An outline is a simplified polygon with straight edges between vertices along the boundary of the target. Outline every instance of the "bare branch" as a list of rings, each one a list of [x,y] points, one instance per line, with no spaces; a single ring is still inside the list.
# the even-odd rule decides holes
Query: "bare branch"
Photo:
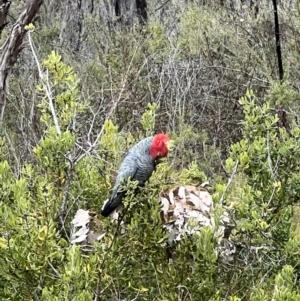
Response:
[[[73,172],[74,165],[72,159],[67,157],[65,158],[69,160],[69,167],[67,173],[67,177],[63,190],[63,197],[59,212],[58,222],[60,229],[61,233],[65,235],[68,239],[68,235],[66,230],[65,229],[64,224],[66,216],[66,210],[68,201],[69,191],[69,190],[71,183]]]
[[[3,119],[4,111],[6,103],[6,96],[8,92],[8,86],[10,73],[13,66],[17,59],[18,55],[22,49],[22,44],[24,37],[26,33],[25,26],[33,22],[39,9],[43,2],[43,0],[27,0],[25,8],[11,29],[9,35],[2,48],[2,53],[0,59],[0,121],[4,120]],[[1,19],[1,13],[0,15],[0,21]],[[1,27],[1,21],[0,24]]]
[[[221,195],[220,203],[223,204],[225,197],[225,195],[232,182],[235,175],[236,174],[239,162],[238,159],[235,164],[234,168],[229,180],[228,181],[224,191],[223,192],[222,197]]]
[[[109,120],[113,115],[116,109],[122,98],[123,93],[126,89],[126,85],[128,84],[128,75],[133,65],[133,61],[139,46],[137,46],[128,67],[121,84],[120,91],[117,98],[113,103],[109,111],[106,115],[106,120]],[[103,125],[95,140],[94,141],[85,153],[83,153],[76,157],[75,160],[74,165],[76,164],[83,158],[98,145],[98,143],[104,131],[104,123]],[[92,130],[88,131],[91,132],[91,131]],[[93,127],[93,122],[92,125]]]
[[[7,17],[9,9],[11,2],[12,1],[5,0],[1,0],[0,3],[0,34],[1,36],[2,31],[8,23],[6,19],[7,19]]]
[[[58,121],[55,111],[52,98],[51,92],[51,88],[49,84],[48,77],[47,75],[46,80],[44,80],[43,74],[36,54],[34,50],[33,43],[31,37],[30,32],[28,32],[28,38],[31,49],[32,52],[37,65],[38,70],[40,79],[41,81],[47,97],[48,99],[49,105],[53,120],[54,123],[58,134],[59,134],[60,136],[61,132]]]
[[[58,279],[59,278],[60,279],[61,278],[61,274],[55,269],[49,260],[48,259],[48,263],[51,268],[56,275]]]

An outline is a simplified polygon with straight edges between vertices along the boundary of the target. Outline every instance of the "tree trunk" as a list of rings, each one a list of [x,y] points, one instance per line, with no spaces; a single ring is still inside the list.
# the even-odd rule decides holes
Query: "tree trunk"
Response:
[[[123,24],[128,25],[133,25],[135,17],[136,18],[138,18],[140,24],[144,24],[147,20],[147,1],[145,0],[116,0],[115,5],[115,10],[116,16],[120,16],[120,19]]]
[[[7,20],[7,16],[8,12],[11,2],[11,1],[4,0],[0,0],[0,36],[4,27],[9,23],[5,20]]]
[[[0,59],[0,120],[2,122],[6,103],[6,96],[8,92],[9,75],[13,66],[17,59],[18,55],[22,49],[22,44],[24,37],[26,33],[25,26],[33,22],[44,0],[27,0],[25,8],[22,12],[17,20],[14,24],[10,31],[9,35],[7,39],[2,47],[2,51]],[[6,22],[6,18],[10,2],[6,1],[1,1],[2,3],[6,8],[6,14],[1,9],[0,18],[0,28],[4,27]]]

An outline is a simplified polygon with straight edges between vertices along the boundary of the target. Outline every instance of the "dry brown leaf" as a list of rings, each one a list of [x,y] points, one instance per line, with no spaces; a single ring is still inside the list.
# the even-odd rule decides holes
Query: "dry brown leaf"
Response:
[[[75,227],[80,227],[86,225],[88,222],[89,224],[90,218],[89,211],[87,210],[79,209],[76,213],[74,218],[71,222],[71,224]]]
[[[207,191],[200,191],[199,195],[201,200],[207,207],[212,208],[213,204],[212,197]]]
[[[91,232],[87,235],[87,244],[92,244],[97,241],[101,240],[105,235],[105,233],[94,233],[93,231],[89,231]]]
[[[199,193],[199,192],[195,186],[190,185],[186,185],[185,187],[186,191],[188,191],[190,193],[194,193],[196,195],[200,194]]]
[[[170,203],[168,199],[164,197],[162,197],[161,196],[160,201],[162,205],[162,208],[161,208],[165,216],[167,214],[170,207]]]
[[[181,200],[182,199],[183,202],[185,202],[186,195],[185,192],[185,188],[186,187],[183,186],[179,187],[178,192],[178,196]]]
[[[199,197],[200,196],[195,195],[194,193],[190,193],[189,198],[190,198],[190,202],[194,205],[194,207],[200,210],[201,208],[201,201]]]
[[[216,226],[213,213],[214,208],[212,198],[208,192],[202,191],[196,187],[191,185],[184,186],[176,186],[170,189],[169,192],[164,192],[164,195],[160,194],[160,200],[162,204],[162,208],[164,227],[170,234],[168,241],[169,245],[176,241],[180,241],[183,236],[183,233],[192,234],[200,233],[202,227],[207,226],[213,228],[219,241],[222,239],[224,230],[226,226],[220,225]],[[227,215],[221,218],[226,223],[229,219]],[[169,208],[167,211],[167,205],[166,200],[168,199],[167,194],[170,200]]]
[[[177,202],[174,208],[174,215],[175,217],[178,216],[184,212],[184,209],[183,204],[182,204],[178,202]]]
[[[102,228],[103,226],[102,222],[93,215],[92,217],[89,211],[90,210],[87,210],[79,209],[76,213],[74,218],[71,222],[71,228],[70,243],[73,244],[89,244],[89,237],[95,237],[92,235],[96,235],[94,240],[92,241],[100,240],[105,234],[106,233],[93,233],[95,232],[89,228],[95,229],[93,227]]]
[[[172,190],[170,190],[169,193],[169,200],[172,205],[174,204],[174,194]]]

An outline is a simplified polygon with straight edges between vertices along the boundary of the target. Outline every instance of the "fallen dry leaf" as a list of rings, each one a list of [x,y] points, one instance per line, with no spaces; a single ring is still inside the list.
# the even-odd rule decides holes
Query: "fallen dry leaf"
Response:
[[[73,244],[91,244],[98,240],[102,239],[105,234],[106,233],[94,233],[94,231],[90,229],[91,225],[95,227],[102,227],[102,225],[101,221],[91,216],[89,210],[87,210],[79,209],[76,213],[74,218],[71,222],[71,228],[70,243]]]
[[[216,225],[214,217],[214,206],[212,196],[206,191],[201,190],[194,186],[190,185],[184,186],[176,186],[167,191],[163,192],[159,194],[159,199],[162,205],[163,226],[165,230],[169,232],[168,244],[172,246],[176,242],[180,242],[184,233],[190,235],[200,233],[202,228],[205,226],[210,227],[214,230],[214,234],[220,243],[223,238],[226,225],[230,221],[228,214],[221,215],[221,224]],[[224,249],[222,254],[225,254]]]
[[[166,242],[171,246],[181,242],[186,235],[196,235],[200,233],[203,227],[209,227],[213,229],[214,235],[218,241],[220,247],[214,252],[218,252],[223,256],[225,261],[230,261],[235,251],[230,243],[230,250],[223,244],[224,234],[228,229],[228,225],[230,225],[230,216],[225,210],[221,217],[221,222],[216,223],[214,216],[214,206],[212,196],[206,191],[200,190],[209,183],[204,183],[200,189],[192,185],[176,186],[159,194],[159,200],[161,204],[161,214],[163,222],[163,228],[170,234]],[[71,235],[70,243],[75,244],[88,245],[92,246],[94,242],[101,240],[107,234],[103,232],[104,224],[100,218],[96,218],[96,214],[91,213],[87,210],[79,209],[71,223]],[[115,221],[119,219],[122,206],[120,206],[110,214],[111,220]],[[121,234],[127,231],[123,220],[121,223]]]
[[[182,198],[182,201],[185,201],[185,195],[186,197],[185,192],[185,188],[186,187],[182,186],[180,188],[179,186],[178,192],[178,196],[181,200]]]
[[[162,204],[162,210],[165,216],[167,214],[170,207],[170,203],[168,199],[164,197],[163,196],[160,200]]]

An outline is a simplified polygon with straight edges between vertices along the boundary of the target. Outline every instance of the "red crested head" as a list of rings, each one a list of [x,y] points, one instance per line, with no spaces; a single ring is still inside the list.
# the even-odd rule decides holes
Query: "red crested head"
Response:
[[[150,153],[151,157],[155,160],[161,157],[166,157],[168,154],[168,148],[167,144],[170,140],[169,136],[166,134],[161,133],[154,136],[150,147]]]

